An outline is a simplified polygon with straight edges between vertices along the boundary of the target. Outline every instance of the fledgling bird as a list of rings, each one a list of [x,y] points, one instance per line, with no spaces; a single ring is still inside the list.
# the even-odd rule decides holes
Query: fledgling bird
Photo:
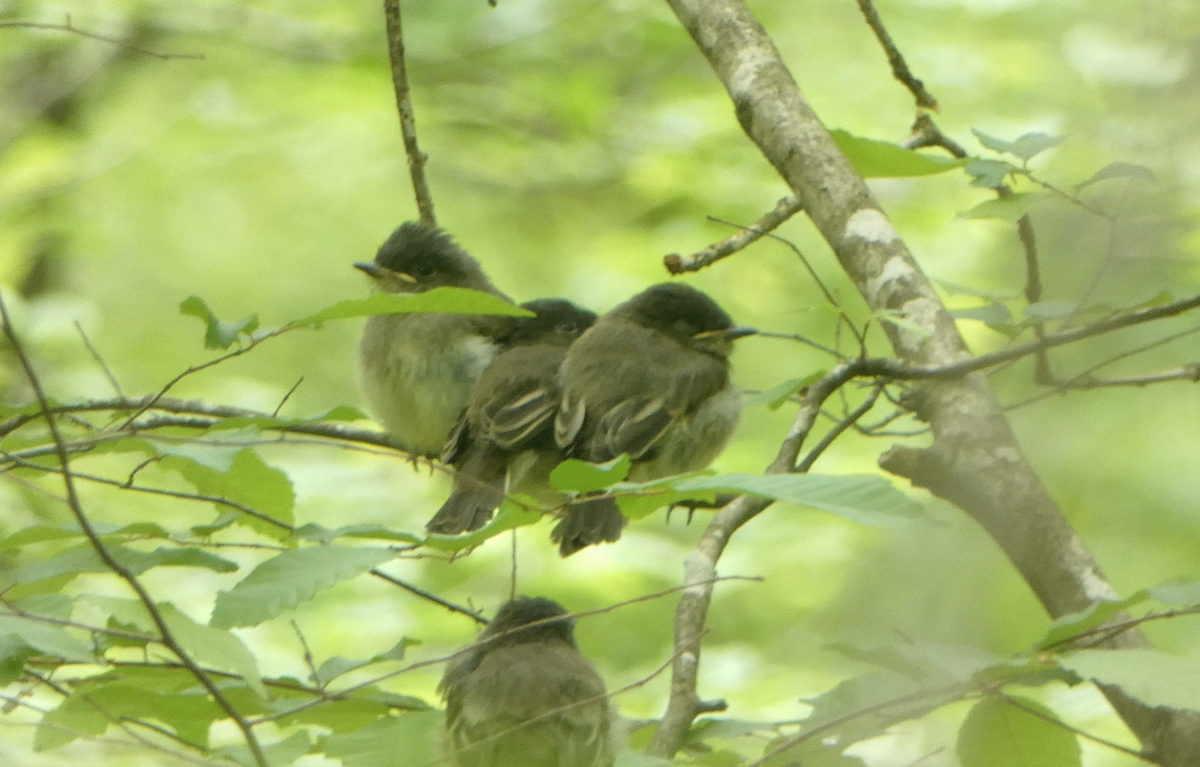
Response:
[[[368,319],[359,343],[359,380],[370,410],[397,444],[416,455],[437,456],[449,432],[467,403],[472,387],[497,353],[499,339],[509,331],[511,317],[427,313],[375,315]],[[511,300],[491,284],[478,262],[455,243],[448,234],[435,226],[412,220],[399,226],[380,248],[373,262],[353,264],[375,281],[375,289],[390,293],[418,294],[440,286],[471,288]]]
[[[604,683],[591,663],[578,651],[573,634],[573,623],[562,606],[547,598],[520,597],[503,605],[480,637],[449,664],[438,689],[445,696],[447,745],[455,767],[609,767],[613,764],[612,717]]]
[[[708,296],[684,283],[673,282],[654,285],[605,314],[569,350],[559,373],[564,396],[555,422],[555,441],[566,455],[592,462],[606,462],[626,452],[633,462],[627,481],[642,482],[704,468],[720,453],[732,435],[740,415],[740,393],[731,380],[729,356],[735,339],[755,333],[755,329],[735,326],[729,316]],[[587,545],[618,539],[626,520],[611,498],[583,498],[569,504],[552,534],[564,558]]]
[[[501,350],[474,386],[467,407],[448,437],[440,460],[456,468],[453,493],[426,526],[430,532],[451,535],[475,530],[485,525],[508,492],[526,492],[538,498],[549,492],[548,473],[563,458],[554,441],[553,421],[561,398],[556,375],[570,345],[597,319],[594,313],[561,299],[541,299],[521,304],[536,316],[515,319]],[[550,492],[548,497],[560,501],[562,495]]]

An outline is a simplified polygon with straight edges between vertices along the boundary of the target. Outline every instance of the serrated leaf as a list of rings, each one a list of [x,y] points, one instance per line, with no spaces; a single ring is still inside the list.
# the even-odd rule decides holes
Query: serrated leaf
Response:
[[[800,390],[820,380],[827,374],[827,370],[822,369],[811,373],[803,377],[787,380],[769,389],[747,397],[744,404],[748,405],[767,404],[770,410],[776,410],[785,403]]]
[[[53,658],[60,658],[69,662],[86,663],[94,661],[92,649],[89,645],[69,634],[65,629],[29,618],[11,615],[0,615],[0,637],[12,637],[31,650]]]
[[[55,709],[47,712],[42,718],[34,735],[33,747],[35,752],[44,751],[66,745],[82,735],[101,736],[107,728],[109,721],[97,708],[76,695],[65,698]]]
[[[1147,167],[1142,165],[1122,162],[1114,162],[1099,170],[1088,180],[1076,185],[1076,190],[1081,190],[1086,187],[1101,181],[1118,178],[1127,178],[1144,180],[1153,183],[1158,182],[1155,174]]]
[[[1053,136],[1042,133],[1035,132],[1022,135],[1010,147],[1009,152],[1026,162],[1042,152],[1059,145],[1064,141],[1064,137]]]
[[[443,286],[418,294],[391,294],[378,292],[365,299],[343,301],[329,308],[290,323],[288,327],[314,326],[331,320],[387,314],[432,312],[436,313],[522,317],[533,317],[533,313],[490,293],[458,287],[447,287]]]
[[[509,499],[505,499],[497,513],[487,525],[469,534],[458,536],[446,536],[431,534],[425,539],[424,544],[431,548],[443,551],[454,552],[479,545],[487,540],[511,529],[537,523],[543,516],[537,509],[535,500],[518,494]],[[519,500],[534,508],[523,508],[512,501]]]
[[[1200,710],[1200,664],[1188,659],[1145,648],[1106,650],[1079,650],[1060,657],[1059,664],[1083,677],[1100,683],[1118,686],[1127,694],[1150,706],[1162,706]]]
[[[962,767],[1077,767],[1081,764],[1080,749],[1074,734],[1064,727],[1053,723],[1058,720],[1053,712],[1036,702],[1025,698],[1016,698],[1023,706],[1036,710],[1053,721],[1049,721],[1001,699],[988,698],[978,702],[968,714],[960,729],[956,749]]]
[[[28,545],[53,540],[83,537],[83,532],[79,528],[68,526],[54,526],[34,525],[17,531],[0,542],[0,550],[13,550]]]
[[[962,219],[998,219],[1010,222],[1015,222],[1027,213],[1037,204],[1046,198],[1046,194],[1038,192],[1032,193],[1018,193],[1005,197],[983,202],[966,211],[958,213],[957,218]]]
[[[389,549],[369,547],[357,548],[320,546],[283,552],[258,565],[250,574],[231,589],[218,594],[210,624],[215,627],[226,628],[254,626],[314,597],[319,591],[329,588],[337,583],[357,576],[393,558],[397,554]]]
[[[368,659],[356,660],[335,656],[325,660],[317,670],[315,682],[319,686],[323,687],[337,677],[354,670],[377,663],[387,661],[400,661],[405,657],[407,648],[421,642],[404,636],[397,644],[387,651]]]
[[[341,760],[344,767],[409,767],[433,762],[437,758],[442,726],[442,712],[420,711],[382,718],[356,732],[332,735],[324,740],[324,751],[327,756]],[[405,744],[399,749],[396,744]]]
[[[177,462],[173,459],[164,459],[163,467],[176,471],[195,487],[199,493],[226,499],[250,508],[278,522],[278,525],[241,512],[235,520],[265,535],[280,539],[290,534],[288,527],[292,523],[295,497],[291,481],[285,472],[266,464],[254,449],[241,447],[234,455],[225,471],[217,471],[194,462]]]
[[[230,322],[222,321],[216,316],[202,299],[193,295],[181,302],[180,313],[196,317],[206,324],[205,347],[215,349],[226,349],[242,335],[250,336],[259,326],[257,314],[252,314],[240,320]]]
[[[206,626],[196,622],[169,602],[160,602],[157,607],[168,628],[188,655],[206,665],[238,675],[260,697],[266,697],[256,659],[237,636],[223,629]],[[94,595],[88,597],[88,603],[102,609],[118,624],[132,627],[140,633],[158,637],[159,630],[145,606],[139,601]]]
[[[623,454],[605,463],[596,464],[576,459],[569,459],[562,462],[553,469],[549,477],[550,485],[558,490],[582,493],[593,492],[605,489],[625,479],[629,472],[632,463],[628,454]]]
[[[970,162],[964,166],[964,171],[973,178],[971,186],[983,188],[996,189],[1004,183],[1006,177],[1017,169],[1007,162],[991,159],[981,159]]]
[[[923,176],[947,172],[963,165],[969,161],[924,154],[903,148],[893,143],[855,136],[843,130],[837,129],[830,132],[835,142],[860,175],[866,178],[890,178]]]
[[[220,572],[232,572],[238,569],[236,563],[202,550],[193,548],[158,547],[149,553],[127,547],[110,545],[107,550],[119,562],[136,574],[140,574],[154,567],[170,566],[200,567]],[[84,545],[64,552],[48,559],[34,561],[19,567],[13,576],[16,583],[29,583],[63,575],[76,575],[82,573],[109,572],[109,568],[90,545]]]
[[[818,509],[867,524],[875,524],[915,518],[921,514],[922,507],[881,477],[873,475],[772,474],[768,475],[728,474],[686,479],[675,484],[675,488],[682,491],[702,489],[731,492],[743,492]]]
[[[280,741],[260,746],[268,764],[272,767],[286,767],[311,751],[311,742],[307,731],[301,730]],[[255,767],[258,763],[245,744],[238,744],[217,749],[216,752],[246,767]]]

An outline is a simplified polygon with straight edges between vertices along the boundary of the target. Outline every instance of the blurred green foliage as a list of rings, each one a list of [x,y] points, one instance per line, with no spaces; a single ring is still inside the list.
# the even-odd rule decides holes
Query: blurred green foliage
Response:
[[[203,53],[203,59],[170,59],[60,31],[0,27],[0,288],[54,400],[111,397],[109,380],[81,342],[78,323],[129,396],[142,396],[213,354],[179,302],[199,295],[217,318],[258,317],[270,329],[367,292],[351,262],[368,259],[396,224],[415,215],[393,98],[379,4],[301,0],[0,0],[0,20],[72,25],[159,53]],[[732,232],[706,215],[749,225],[788,191],[740,131],[728,98],[665,4],[524,0],[405,3],[404,20],[416,118],[439,219],[517,301],[557,294],[601,312],[665,275],[662,255],[694,252]],[[1166,291],[1178,297],[1200,290],[1200,11],[1192,0],[921,0],[880,0],[879,10],[910,65],[940,101],[939,126],[975,155],[998,160],[969,131],[1009,140],[1034,131],[1066,138],[1028,163],[1038,177],[1068,191],[1114,161],[1145,165],[1157,179],[1113,178],[1082,190],[1088,203],[1119,214],[1114,225],[1057,198],[1034,206],[1046,300],[1128,307]],[[778,503],[737,535],[719,571],[766,579],[717,585],[702,664],[700,695],[727,698],[734,719],[795,721],[808,715],[808,700],[870,666],[830,649],[831,642],[963,644],[1007,656],[1043,636],[1049,620],[996,546],[962,513],[909,490],[929,506],[925,520],[871,528],[817,511]],[[1062,394],[1013,408],[1010,419],[1027,456],[1122,595],[1176,577],[1200,578],[1200,400],[1193,385],[1178,383]],[[856,136],[896,143],[907,135],[914,109],[852,2],[753,3],[822,121]],[[407,657],[436,658],[474,637],[471,621],[373,578],[337,583],[282,617],[237,633],[266,677],[307,677],[292,618],[317,658],[378,658],[406,635],[422,641]],[[994,195],[960,172],[871,182],[879,199],[931,278],[1001,299],[946,290],[947,305],[964,311],[998,304],[1023,317],[1024,260],[1011,223],[955,217]],[[260,447],[266,466],[285,472],[295,494],[294,525],[374,525],[417,532],[449,489],[445,476],[414,471],[395,457],[285,443]],[[676,585],[708,512],[692,521],[660,513],[633,523],[619,544],[587,550],[563,563],[547,542],[548,522],[521,529],[516,540],[519,589],[586,611]],[[353,375],[357,319],[284,336],[180,383],[173,395],[272,412],[301,377],[279,416],[300,419],[359,402]],[[790,248],[769,239],[686,279],[714,296],[738,322],[837,345],[836,317]],[[577,635],[613,690],[641,679],[671,656],[673,596],[581,619]],[[509,538],[502,535],[461,560],[399,559],[387,570],[455,602],[491,611],[509,594]],[[956,765],[954,734],[968,709],[958,705],[854,749],[869,765]],[[112,528],[150,519],[172,531],[213,522],[212,507],[84,485],[87,512]],[[830,364],[819,350],[765,337],[740,342],[735,377],[748,390],[766,390]],[[789,427],[795,406],[748,405],[736,440],[716,464],[722,472],[762,472]],[[200,624],[242,574],[155,567],[142,575],[149,590]],[[24,475],[0,484],[0,534],[67,521],[56,479]],[[0,729],[0,762],[11,765],[159,763],[120,746],[83,742],[35,755],[33,729]],[[1090,688],[1057,683],[1028,693],[1074,725],[1130,745],[1134,741]],[[1195,325],[1187,316],[1053,352],[1061,376]],[[781,227],[859,324],[869,313],[803,215]],[[869,473],[890,444],[926,444],[925,435],[867,438],[847,432],[816,465],[825,474]],[[1103,373],[1135,375],[1198,360],[1195,334],[1122,360]],[[1160,649],[1200,661],[1200,623],[1185,617],[1146,626]],[[668,691],[664,676],[616,698],[624,716],[659,717]],[[1040,392],[1025,361],[991,376],[1002,402],[1017,405]],[[386,689],[434,702],[439,665],[393,679]],[[6,347],[0,377],[7,404],[28,405],[32,396]],[[972,318],[959,324],[975,352],[998,349],[1008,338]],[[83,574],[64,593],[129,598],[109,577]],[[141,459],[118,451],[88,460],[93,471],[126,476]],[[1084,741],[1084,765],[1133,765],[1139,761]],[[166,488],[190,488],[168,465],[148,466],[138,480]],[[972,717],[976,728],[1023,714],[999,702]],[[729,749],[761,753],[762,737],[731,734]],[[233,548],[218,552],[246,569],[262,554]],[[367,754],[346,736],[327,753]],[[877,327],[868,335],[872,353],[890,353]],[[237,742],[232,730],[216,729],[213,742]],[[95,734],[95,721],[68,722]],[[39,690],[32,704],[54,706]]]

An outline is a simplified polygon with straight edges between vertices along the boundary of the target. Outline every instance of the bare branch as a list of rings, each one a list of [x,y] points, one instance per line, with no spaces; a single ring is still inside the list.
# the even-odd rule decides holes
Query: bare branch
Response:
[[[420,218],[425,223],[436,225],[433,203],[424,171],[427,156],[419,149],[407,75],[399,0],[383,0],[392,77],[409,169]]]
[[[112,44],[123,49],[157,58],[162,60],[181,59],[201,60],[205,58],[204,54],[194,53],[164,53],[150,50],[128,43],[122,39],[83,30],[73,26],[69,14],[63,24],[38,23],[34,22],[0,22],[0,28],[23,28],[67,32],[95,40]]]
[[[749,227],[742,227],[740,231],[722,241],[689,256],[685,257],[675,254],[670,254],[664,257],[663,262],[666,269],[673,275],[699,270],[746,247],[772,231],[801,209],[801,205],[795,197],[785,197],[770,211]]]
[[[903,57],[889,35],[871,0],[857,0],[861,12],[883,48],[893,72],[894,77],[912,93],[918,107],[935,111],[939,108],[937,100],[928,92],[923,83],[912,74]]]

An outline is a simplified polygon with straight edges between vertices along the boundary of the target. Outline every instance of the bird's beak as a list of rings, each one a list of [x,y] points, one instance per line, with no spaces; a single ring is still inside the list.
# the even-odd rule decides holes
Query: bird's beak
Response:
[[[727,329],[705,331],[696,334],[692,337],[698,340],[707,339],[722,339],[731,341],[736,339],[755,334],[758,332],[756,328],[741,326],[735,326]]]
[[[365,273],[373,279],[378,281],[388,277],[396,278],[408,283],[417,283],[416,279],[410,275],[405,273],[391,270],[373,263],[363,262],[355,262],[354,267]]]

